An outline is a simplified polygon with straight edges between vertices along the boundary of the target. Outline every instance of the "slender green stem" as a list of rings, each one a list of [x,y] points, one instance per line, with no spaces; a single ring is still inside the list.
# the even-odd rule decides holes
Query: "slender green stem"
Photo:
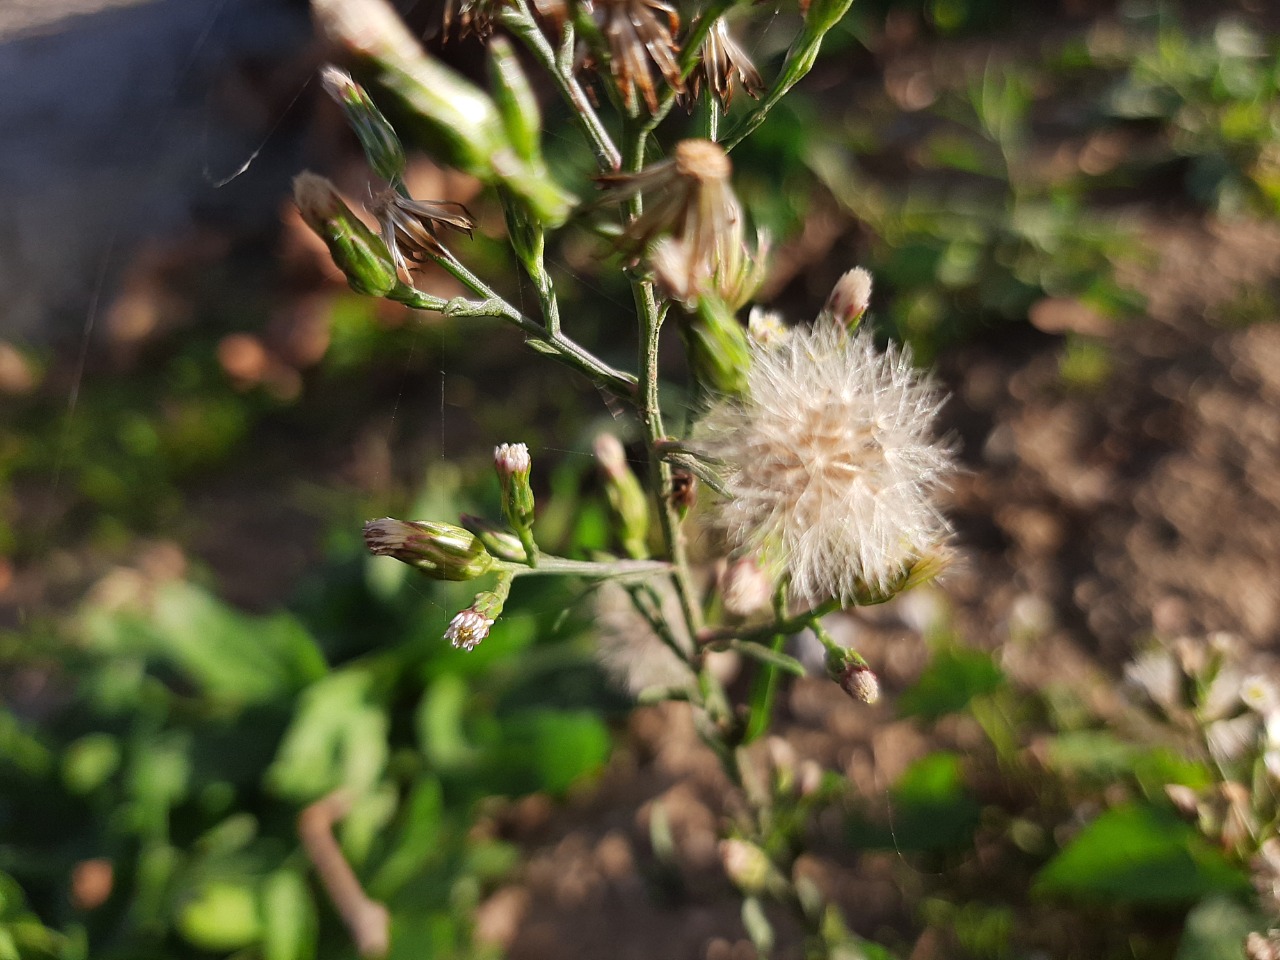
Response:
[[[770,112],[794,86],[809,73],[815,63],[826,33],[839,22],[853,0],[838,0],[822,11],[823,15],[820,19],[812,14],[807,19],[800,35],[793,43],[779,75],[774,85],[758,105],[723,144],[726,150],[730,151],[762,124]]]
[[[671,574],[672,565],[664,561],[619,560],[615,561],[582,561],[540,554],[537,568],[513,563],[503,563],[502,569],[508,570],[515,576],[546,575],[570,575],[593,579],[619,579]]]
[[[582,127],[584,134],[591,145],[599,167],[605,171],[618,170],[620,163],[620,154],[571,70],[563,69],[561,61],[538,26],[525,0],[512,0],[509,6],[505,6],[499,16],[500,21],[526,44],[528,48],[547,71],[571,108],[571,113]]]
[[[701,611],[698,605],[690,576],[686,550],[677,512],[669,496],[671,485],[671,468],[658,451],[659,442],[666,436],[659,400],[659,382],[658,357],[661,322],[651,283],[633,280],[633,294],[641,321],[639,414],[644,427],[650,458],[651,477],[657,497],[660,526],[673,566],[673,578],[683,613],[692,635],[696,635],[702,624]]]
[[[767,624],[747,630],[731,627],[701,631],[697,638],[701,646],[714,646],[730,640],[759,643],[769,641],[777,634],[793,634],[813,625],[816,621],[840,608],[839,601],[833,599],[802,613],[789,618],[781,618]]]
[[[731,7],[736,0],[715,0],[702,13],[682,42],[679,60],[681,80],[686,80],[701,60],[703,44],[715,21]],[[677,95],[675,89],[667,88],[659,100],[659,108],[645,122],[641,129],[638,146],[642,154],[648,136],[666,117],[675,103]]]
[[[513,324],[539,345],[540,351],[582,372],[602,387],[627,400],[635,399],[637,379],[634,375],[609,366],[559,331],[557,311],[554,331],[527,317],[476,276],[446,250],[445,256],[434,258],[447,272],[485,300],[479,302],[457,298],[445,301],[412,288],[394,293],[393,298],[415,309],[439,311],[450,317],[486,316],[505,320]]]
[[[544,248],[544,232],[538,227],[538,243],[536,256],[526,267],[527,272],[537,291],[546,331],[553,340],[561,335],[558,302],[553,282],[545,267]]]
[[[667,619],[661,599],[651,585],[647,582],[642,582],[634,586],[627,588],[631,596],[633,605],[668,649],[697,673],[697,652],[687,648],[679,642]],[[705,708],[705,704],[700,695],[690,700],[698,706]]]
[[[706,89],[705,106],[705,119],[704,124],[705,138],[714,142],[718,140],[720,127],[721,111],[713,90],[709,84]]]

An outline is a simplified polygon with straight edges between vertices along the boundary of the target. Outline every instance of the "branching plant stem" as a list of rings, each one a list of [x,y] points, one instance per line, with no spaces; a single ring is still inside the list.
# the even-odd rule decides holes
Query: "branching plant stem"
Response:
[[[571,112],[581,127],[595,154],[598,165],[603,172],[617,171],[621,162],[621,155],[571,70],[571,63],[566,65],[553,49],[539,27],[525,0],[512,0],[511,6],[505,6],[499,17],[500,21],[524,42],[526,46],[545,68],[571,108]]]

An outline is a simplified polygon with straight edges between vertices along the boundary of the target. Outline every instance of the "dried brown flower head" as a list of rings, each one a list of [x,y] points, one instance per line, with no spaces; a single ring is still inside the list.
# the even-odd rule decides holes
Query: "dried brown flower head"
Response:
[[[731,103],[736,82],[752,99],[757,99],[764,88],[764,81],[746,52],[731,36],[725,18],[720,18],[711,27],[702,46],[701,60],[690,76],[687,103],[691,110],[700,93],[704,83],[715,95],[727,110]]]
[[[370,206],[380,225],[383,238],[398,268],[408,273],[408,262],[423,263],[434,257],[444,256],[445,252],[436,235],[437,225],[443,225],[472,235],[474,220],[462,204],[446,201],[423,201],[406,198],[394,190],[387,190],[376,196]]]
[[[641,193],[646,202],[645,211],[626,226],[620,246],[624,253],[646,251],[648,263],[661,285],[675,298],[690,304],[713,285],[717,294],[735,309],[755,291],[763,277],[763,242],[754,255],[745,244],[743,212],[730,183],[732,166],[723,148],[710,140],[688,139],[677,144],[671,158],[650,165],[635,174],[613,174],[598,178],[607,190],[605,200],[624,200]]]
[[[608,44],[610,55],[610,70],[625,103],[632,104],[637,89],[650,113],[658,110],[658,98],[651,69],[651,64],[676,92],[683,91],[674,36],[679,26],[679,16],[674,7],[660,0],[595,0],[594,10],[598,24]]]

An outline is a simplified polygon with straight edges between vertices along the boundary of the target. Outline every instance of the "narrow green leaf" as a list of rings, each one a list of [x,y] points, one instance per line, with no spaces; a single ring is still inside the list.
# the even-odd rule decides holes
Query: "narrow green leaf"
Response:
[[[730,648],[760,662],[782,670],[799,677],[806,676],[808,671],[800,661],[763,644],[747,641],[735,641],[730,644]]]

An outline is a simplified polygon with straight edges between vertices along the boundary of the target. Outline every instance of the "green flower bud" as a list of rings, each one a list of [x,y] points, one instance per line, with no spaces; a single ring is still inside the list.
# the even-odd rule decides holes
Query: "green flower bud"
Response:
[[[503,514],[509,525],[518,535],[527,555],[531,561],[536,560],[537,552],[531,530],[535,514],[534,495],[530,484],[531,460],[526,444],[502,444],[494,449],[494,463],[501,487]]]
[[[364,536],[367,549],[376,556],[391,556],[420,570],[434,579],[456,581],[471,580],[483,575],[493,566],[494,560],[479,539],[467,530],[450,524],[432,521],[403,521],[391,518],[383,518],[365,523]]]
[[[647,542],[650,518],[648,500],[637,478],[628,465],[623,447],[619,440],[611,434],[601,433],[595,439],[594,450],[602,472],[608,501],[624,551],[635,560],[648,558]]]
[[[747,376],[752,360],[747,332],[724,303],[714,296],[702,296],[698,302],[696,315],[689,318],[684,327],[686,344],[691,367],[700,382],[725,395],[741,395],[747,390]]]
[[[312,10],[319,29],[341,47],[367,62],[373,82],[398,99],[405,115],[399,127],[407,140],[423,145],[445,163],[471,174],[488,183],[502,183],[525,200],[538,218],[549,225],[563,224],[575,201],[550,178],[542,164],[532,165],[520,156],[510,141],[496,103],[482,90],[455,71],[429,56],[385,0],[312,0]]]
[[[494,523],[483,518],[463,513],[460,518],[461,525],[475,535],[492,555],[500,559],[518,563],[527,563],[527,555],[519,537]]]
[[[519,157],[527,162],[541,165],[540,138],[542,119],[536,98],[510,42],[500,35],[489,40],[489,65],[490,88],[509,142]]]
[[[820,37],[834,27],[844,16],[851,6],[852,0],[810,0],[805,19],[806,32],[812,32]]]
[[[305,222],[326,243],[335,264],[346,276],[350,287],[358,293],[379,297],[387,296],[402,285],[390,252],[385,243],[358,218],[343,201],[333,184],[325,178],[305,171],[294,180],[295,201]]]
[[[394,129],[361,86],[353,81],[349,74],[332,66],[327,66],[321,70],[321,81],[325,90],[342,108],[350,124],[360,141],[370,165],[377,175],[388,181],[398,180],[406,169],[406,159],[403,147]]]

